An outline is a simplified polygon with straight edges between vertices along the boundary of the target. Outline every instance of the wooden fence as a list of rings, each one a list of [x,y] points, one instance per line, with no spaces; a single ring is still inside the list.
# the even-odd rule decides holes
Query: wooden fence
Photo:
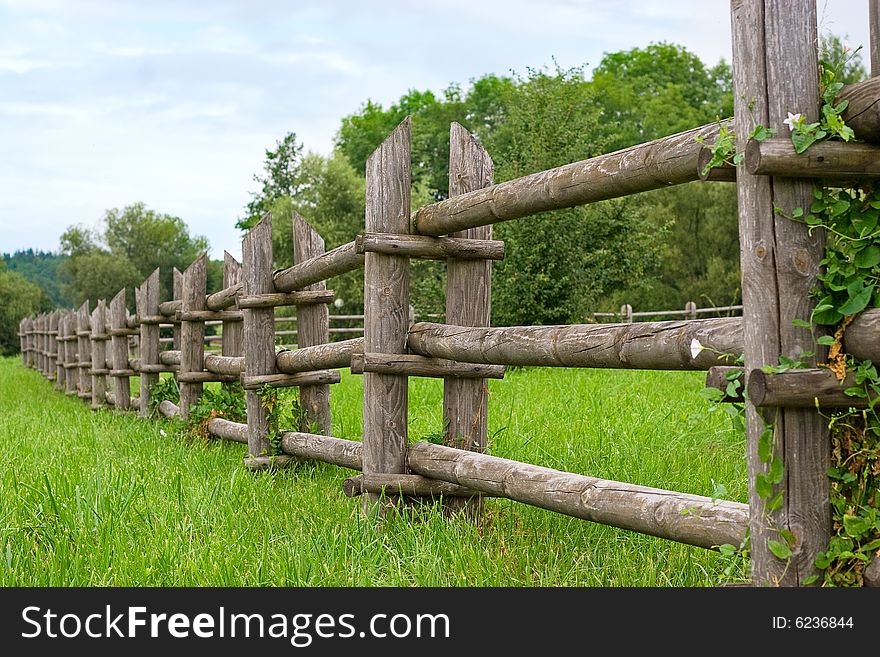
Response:
[[[699,308],[695,302],[689,300],[683,309],[646,311],[640,311],[634,312],[632,305],[628,304],[623,304],[618,312],[590,312],[587,318],[595,321],[613,319],[619,322],[628,323],[645,318],[668,317],[675,317],[680,316],[686,319],[696,319],[702,316],[732,316],[742,313],[743,305],[734,305]]]
[[[817,368],[762,377],[761,400],[747,399],[749,505],[564,472],[487,455],[487,378],[502,378],[507,365],[714,371],[725,364],[724,355],[745,355],[745,372],[754,374],[783,354],[796,359],[815,347],[806,332],[791,329],[793,319],[808,320],[823,244],[800,223],[775,221],[774,207],[809,206],[810,187],[804,177],[825,177],[845,168],[851,144],[830,144],[838,158],[797,160],[797,178],[787,178],[785,166],[769,175],[721,166],[708,178],[737,182],[743,278],[743,316],[654,322],[553,326],[489,327],[490,262],[504,257],[504,243],[492,239],[492,224],[699,179],[706,148],[720,131],[717,123],[495,185],[491,157],[471,134],[455,123],[450,129],[450,198],[410,211],[410,118],[405,119],[367,160],[365,231],[350,243],[325,252],[322,238],[298,215],[293,220],[294,266],[273,273],[271,217],[267,216],[243,238],[242,265],[226,255],[223,290],[207,295],[205,255],[175,276],[174,298],[160,303],[157,270],[136,290],[137,314],[126,314],[124,289],[111,300],[21,321],[23,361],[53,379],[57,388],[91,401],[92,405],[149,412],[151,387],[161,372],[172,372],[180,384],[180,404],[161,403],[162,414],[187,418],[206,381],[240,381],[247,392],[247,424],[212,419],[207,428],[214,436],[247,443],[250,468],[278,467],[289,457],[317,459],[363,472],[343,482],[346,494],[361,495],[363,512],[383,514],[399,496],[443,496],[444,504],[478,513],[482,495],[500,496],[572,516],[711,549],[723,544],[739,545],[750,531],[753,583],[797,586],[815,572],[814,556],[828,544],[831,528],[826,469],[829,459],[828,429],[816,408],[841,394],[829,371]],[[786,112],[796,108],[814,120],[818,106],[815,3],[743,0],[732,3],[736,134],[749,135],[756,121],[785,131]],[[443,377],[446,444],[408,443],[407,376]],[[354,269],[364,269],[364,336],[331,343],[326,280]],[[409,311],[409,267],[412,257],[447,261],[446,322],[414,321]],[[781,412],[779,451],[787,469],[781,507],[767,510],[753,483],[765,467],[756,454],[763,409],[771,404]],[[363,441],[330,437],[330,386],[339,381],[341,367],[363,375]],[[256,391],[263,386],[299,386],[304,415],[301,425],[281,434],[282,457],[270,456],[268,412]],[[861,139],[880,142],[880,78],[841,91],[850,102],[846,117]],[[880,361],[880,309],[862,312],[846,331],[845,350],[857,357]],[[296,305],[298,348],[276,351],[274,307]],[[782,528],[795,537],[792,557],[782,562],[767,549],[767,539]],[[221,355],[204,352],[205,323],[222,322]],[[172,349],[161,350],[160,325],[174,326]],[[139,335],[139,355],[130,359],[128,336]],[[140,375],[140,396],[130,397],[129,378]],[[872,11],[872,59],[876,55],[877,13]]]

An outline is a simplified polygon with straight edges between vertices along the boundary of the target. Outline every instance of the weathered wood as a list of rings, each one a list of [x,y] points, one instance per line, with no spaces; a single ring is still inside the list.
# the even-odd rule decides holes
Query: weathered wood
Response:
[[[438,260],[444,260],[448,258],[500,260],[504,258],[505,249],[503,241],[491,240],[400,234],[363,233],[355,239],[357,253],[375,252],[390,255],[405,255],[411,257]]]
[[[174,317],[176,313],[180,311],[181,307],[181,299],[175,299],[169,301],[163,302],[159,304],[159,313],[164,317],[166,317],[166,321],[170,323],[178,321]]]
[[[364,351],[391,354],[406,352],[406,338],[409,325],[409,262],[407,258],[376,253],[366,253],[364,268]],[[405,459],[408,417],[407,377],[366,372],[363,383],[363,467],[365,474],[406,472]],[[410,201],[411,118],[407,117],[376,150],[368,159],[366,165],[366,203],[365,220],[368,233],[409,233]],[[364,496],[363,509],[365,513],[384,510],[376,505],[380,497],[371,493]]]
[[[488,448],[488,385],[484,379],[465,377],[460,370],[467,365],[452,360],[452,369],[458,372],[444,379],[443,415],[446,444],[483,453]],[[490,323],[491,303],[491,260],[460,260],[451,254],[447,264],[447,276],[445,302],[445,320],[451,324],[476,327],[488,327]],[[494,179],[494,165],[489,155],[476,138],[457,122],[450,125],[449,197],[453,199],[491,186]],[[492,225],[484,225],[465,229],[451,234],[451,238],[492,243]],[[482,502],[479,497],[465,500],[446,500],[445,504],[448,510],[464,510],[476,519],[482,513]],[[492,374],[492,369],[485,372],[486,378],[503,377],[504,371],[503,366]]]
[[[240,308],[267,308],[283,306],[314,304],[329,304],[335,299],[334,291],[322,288],[313,290],[288,292],[279,292],[239,298],[238,303]]]
[[[363,442],[354,441],[316,434],[296,432],[284,432],[281,436],[281,446],[284,453],[301,458],[321,461],[356,470],[362,470],[362,462]]]
[[[364,266],[364,255],[356,253],[355,242],[352,241],[316,257],[280,271],[274,274],[274,291],[288,292],[301,289],[334,276],[358,269]]]
[[[114,392],[108,390],[105,394],[105,401],[111,406],[119,410],[131,411],[132,410],[139,407],[139,398],[134,396],[128,396],[122,397],[122,404],[121,406],[117,404],[117,398]]]
[[[743,387],[745,385],[743,368],[735,366],[713,366],[708,369],[706,380],[705,387],[718,389],[724,393],[723,397],[719,401],[723,403],[740,403],[744,402]],[[728,377],[735,374],[741,384],[738,388],[736,395],[730,395],[727,393],[727,389],[732,380]]]
[[[749,520],[749,505],[701,496],[636,485],[565,472],[497,457],[418,441],[408,449],[407,464],[411,471],[424,476],[457,484],[485,493],[514,500],[567,515],[713,550],[723,544],[739,545],[745,536]]]
[[[276,356],[275,362],[278,371],[291,374],[299,372],[349,367],[352,355],[363,350],[364,338],[355,338],[353,339],[291,350],[280,351]]]
[[[27,366],[28,362],[27,324],[27,318],[20,319],[19,327],[20,347],[20,352],[23,366]]]
[[[731,360],[740,354],[742,345],[741,324],[738,318],[712,318],[697,320],[683,320],[626,324],[595,324],[548,326],[495,327],[488,328],[455,326],[425,322],[414,323],[409,332],[408,345],[413,352],[421,355],[463,362],[505,365],[676,370],[705,370],[712,366],[725,364],[724,354],[729,354]]]
[[[151,323],[140,323],[140,366],[136,368],[140,373],[140,401],[139,416],[146,419],[150,414],[150,407],[152,396],[151,389],[159,380],[159,325]],[[142,284],[136,297],[137,306],[136,310],[139,318],[155,316],[159,314],[158,310],[160,289],[160,271],[157,267]]]
[[[824,368],[811,368],[794,370],[777,373],[768,373],[758,369],[751,372],[748,379],[748,392],[751,402],[757,407],[834,408],[867,408],[873,395],[864,397],[848,395],[845,391],[850,388],[858,388],[864,390],[864,386],[858,386],[852,374],[848,375],[843,382],[839,381],[833,372]]]
[[[741,166],[737,172],[744,327],[745,367],[747,372],[777,363],[780,355],[814,364],[817,358],[804,355],[817,350],[819,359],[824,357],[824,347],[816,348],[810,333],[793,325],[794,319],[808,321],[814,304],[810,292],[815,287],[824,250],[824,234],[819,229],[810,233],[804,224],[775,216],[777,207],[787,216],[797,207],[808,208],[812,202],[812,183],[804,179],[754,176]],[[773,494],[782,493],[783,505],[774,511],[767,510],[767,501],[757,493],[756,478],[769,467],[759,456],[758,444],[766,422],[751,401],[746,402],[747,444],[751,517],[750,532],[752,578],[756,585],[798,586],[817,571],[813,565],[816,553],[827,548],[831,526],[827,471],[830,463],[828,425],[813,409],[781,409],[768,414],[766,421],[774,425],[774,456],[784,464],[784,482],[774,487]],[[790,112],[804,113],[807,123],[818,120],[817,23],[815,2],[791,3],[784,0],[733,0],[732,11],[735,134],[748,136],[758,123],[788,135],[788,127],[782,123]],[[769,540],[785,542],[780,530],[793,534],[792,556],[786,561],[775,558],[769,547]]]
[[[76,312],[77,316],[77,352],[78,380],[77,389],[84,396],[81,398],[91,398],[91,378],[89,374],[89,370],[91,366],[91,347],[89,339],[91,323],[90,321],[89,302],[85,301]]]
[[[302,411],[300,418],[299,431],[329,435],[332,429],[330,399],[330,388],[328,384],[310,385],[300,385],[300,403]],[[297,347],[304,348],[329,343],[329,310],[326,304],[297,304]],[[313,227],[306,222],[298,213],[293,212],[292,223],[294,262],[301,263],[320,256],[325,252],[324,240]],[[306,287],[306,291],[315,292],[326,292],[326,282],[320,281]]]
[[[245,390],[256,390],[265,385],[273,387],[290,387],[324,385],[339,383],[341,379],[339,372],[332,370],[320,370],[316,371],[302,372],[292,374],[279,374],[248,376],[241,376],[241,384]]]
[[[204,366],[207,371],[217,374],[225,374],[238,376],[244,367],[244,356],[221,356],[210,354],[206,354],[204,358]]]
[[[179,407],[172,402],[168,400],[164,400],[159,404],[158,408],[161,414],[168,418],[177,417],[179,416]]]
[[[348,497],[354,497],[359,496],[366,492],[381,494],[412,496],[435,496],[469,498],[480,496],[479,492],[451,483],[427,478],[420,475],[404,474],[381,474],[365,475],[361,474],[343,480],[343,492]]]
[[[192,372],[182,372],[178,371],[176,377],[179,383],[188,385],[193,384],[202,384],[212,382],[234,383],[238,381],[239,377],[235,375],[216,374],[208,371]]]
[[[212,418],[207,425],[207,431],[212,435],[236,442],[248,444],[248,425],[244,423],[233,422],[222,418]]]
[[[243,296],[268,294],[274,291],[272,279],[272,217],[268,212],[246,235],[242,242],[242,288]],[[267,376],[275,374],[274,311],[270,308],[247,308],[242,311],[244,315],[244,337],[245,377]],[[256,390],[248,390],[246,394],[248,429],[248,452],[250,456],[265,456],[271,454],[272,448],[268,441],[268,414]]]
[[[124,287],[111,300],[109,316],[110,324],[112,369],[121,372],[129,370],[128,340],[126,335],[118,334],[119,330],[125,328],[127,322],[126,301],[126,291]],[[126,410],[130,409],[130,381],[127,375],[115,376],[111,391],[114,399],[114,405],[117,409]],[[112,370],[110,376],[114,376]]]
[[[413,221],[414,232],[424,235],[442,235],[471,228],[519,218],[550,210],[566,208],[641,192],[698,179],[697,162],[702,145],[698,139],[713,143],[719,131],[719,124],[711,124],[608,154],[565,165],[473,191],[422,207],[417,211]]]
[[[48,366],[50,377],[54,379],[56,389],[63,387],[63,379],[59,382],[58,378],[59,374],[58,362],[61,355],[59,351],[60,344],[57,339],[60,320],[62,315],[61,311],[55,311],[49,315],[48,332]],[[61,376],[63,376],[63,367],[61,367],[62,372]]]
[[[99,373],[103,370],[106,371],[105,365],[107,360],[106,347],[107,341],[101,337],[107,320],[106,306],[104,300],[100,299],[91,315],[91,359],[92,367],[90,371],[92,378],[92,400],[91,407],[96,410],[104,406],[106,402],[106,374]]]
[[[272,456],[250,457],[244,458],[244,465],[252,471],[256,472],[282,469],[294,464],[298,461],[287,455],[270,455]]]
[[[195,381],[188,378],[189,373],[202,373],[204,369],[204,321],[193,317],[193,319],[181,320],[181,330],[180,347],[181,357],[178,377],[180,392],[180,417],[186,421],[189,417],[190,407],[197,403],[203,393],[203,381]],[[207,278],[207,253],[202,253],[184,272],[182,278],[181,315],[191,316],[196,315],[205,310]]]
[[[801,154],[796,153],[794,146],[789,137],[767,139],[763,141],[749,140],[745,149],[745,168],[750,174],[795,177],[819,178],[831,181],[854,181],[862,179],[874,179],[880,177],[880,146],[863,143],[851,143],[831,141],[817,142]]]
[[[368,372],[439,378],[455,378],[478,379],[487,378],[500,379],[504,377],[505,370],[504,366],[463,363],[445,359],[433,358],[410,354],[394,354],[354,353],[351,357],[351,373],[356,374],[362,374]]]
[[[173,269],[173,301],[176,305],[175,309],[171,312],[172,316],[176,310],[180,309],[183,290],[183,275],[175,266]],[[181,327],[179,322],[175,322],[172,329],[173,333],[172,344],[174,350],[181,350]],[[160,304],[160,313],[167,314],[163,309],[164,304]]]
[[[240,265],[230,253],[224,251],[224,275],[223,282],[224,288],[215,293],[206,296],[206,306],[208,310],[219,311],[235,306],[237,299],[241,292],[241,284],[239,278],[235,273],[240,273]]]
[[[175,320],[182,322],[190,322],[203,323],[208,321],[217,320],[225,322],[241,322],[243,318],[241,311],[229,311],[193,310],[189,311],[181,310],[174,315]]]
[[[843,87],[835,100],[836,104],[843,100],[847,100],[848,104],[841,116],[847,125],[853,129],[857,138],[870,143],[880,143],[880,78],[874,77],[868,80]]]
[[[159,353],[159,360],[162,364],[171,366],[172,365],[177,365],[179,366],[181,358],[181,354],[179,350],[168,350]]]
[[[703,146],[697,158],[697,174],[699,179],[703,181],[718,182],[736,182],[736,167],[730,164],[722,164],[706,170],[706,167],[713,158],[713,154],[711,148]]]

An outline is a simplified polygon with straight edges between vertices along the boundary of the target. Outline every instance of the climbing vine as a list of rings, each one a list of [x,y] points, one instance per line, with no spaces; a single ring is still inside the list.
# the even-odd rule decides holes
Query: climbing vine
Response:
[[[828,471],[833,533],[826,550],[817,554],[815,566],[821,572],[804,580],[807,585],[821,579],[823,586],[863,586],[865,570],[872,558],[880,559],[880,401],[880,378],[876,365],[868,360],[859,360],[843,351],[843,335],[855,316],[867,307],[880,307],[880,191],[870,182],[835,185],[821,180],[813,189],[813,201],[810,208],[776,209],[777,215],[806,224],[810,233],[821,227],[826,233],[826,248],[816,288],[811,292],[816,304],[809,321],[794,322],[815,335],[817,326],[827,327],[829,334],[814,338],[817,344],[829,347],[827,360],[819,365],[832,371],[841,383],[847,382],[846,394],[866,400],[867,408],[837,409],[826,415],[830,431],[832,464]],[[839,71],[820,61],[821,106],[819,120],[808,124],[803,114],[789,113],[786,121],[796,153],[802,153],[815,143],[824,140],[854,141],[855,135],[841,118],[848,101],[835,102],[843,84],[834,80]],[[756,475],[755,487],[768,515],[784,504],[783,492],[773,488],[784,480],[784,466],[775,449],[774,423],[767,423],[758,441],[758,456],[767,468]],[[740,164],[743,153],[736,153],[736,138],[729,126],[723,124],[711,149],[712,157],[703,172],[723,164]],[[767,546],[778,559],[789,560],[796,538],[787,530],[774,527],[780,540],[770,539]],[[764,369],[771,373],[806,366],[781,356],[779,364]],[[749,137],[760,141],[774,135],[774,130],[758,125]],[[734,546],[721,546],[722,554],[729,557],[737,552]],[[728,394],[737,390],[740,383],[729,388]],[[747,541],[738,551],[747,550]]]

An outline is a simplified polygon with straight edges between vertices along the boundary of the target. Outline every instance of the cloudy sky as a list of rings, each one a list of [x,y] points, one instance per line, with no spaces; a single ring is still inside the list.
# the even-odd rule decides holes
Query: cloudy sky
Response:
[[[213,259],[227,250],[239,258],[242,236],[233,226],[256,187],[251,176],[260,170],[265,151],[288,131],[294,131],[307,149],[328,155],[341,118],[358,110],[368,98],[386,106],[411,89],[439,90],[488,74],[525,73],[527,68],[593,66],[607,53],[664,41],[684,45],[709,65],[730,57],[729,0],[362,0],[0,0],[0,253],[27,248],[57,250],[61,233],[72,223],[97,228],[105,210],[141,201],[154,210],[180,216],[195,234],[208,236]],[[819,0],[820,29],[868,46],[867,3],[863,0]]]

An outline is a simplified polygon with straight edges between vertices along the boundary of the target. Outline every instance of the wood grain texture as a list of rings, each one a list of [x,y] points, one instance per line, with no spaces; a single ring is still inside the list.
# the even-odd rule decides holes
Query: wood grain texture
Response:
[[[611,153],[536,173],[457,196],[420,208],[414,217],[413,232],[424,235],[444,235],[471,228],[519,218],[538,213],[619,197],[698,179],[697,162],[702,145],[698,139],[713,143],[719,131],[718,124],[711,124]]]
[[[734,318],[697,319],[625,324],[601,324],[501,327],[466,327],[424,322],[415,323],[409,331],[408,345],[413,352],[421,355],[472,363],[566,367],[679,370],[705,370],[712,366],[727,364],[720,354],[740,355],[742,345],[741,322]],[[694,357],[692,349],[695,339],[704,348]]]
[[[113,298],[110,304],[109,315],[111,331],[111,347],[112,369],[121,373],[129,369],[128,344],[127,336],[122,334],[114,334],[113,331],[126,328],[127,321],[126,298],[126,291],[124,287]],[[113,376],[113,384],[110,392],[116,408],[122,410],[128,410],[130,406],[130,384],[128,375]]]
[[[767,139],[763,141],[749,140],[745,150],[745,168],[750,174],[759,175],[817,178],[842,182],[872,179],[880,177],[880,146],[869,144],[825,141],[816,143],[803,153],[797,154],[790,138],[785,137]]]
[[[105,302],[102,298],[97,304],[91,315],[91,327],[92,395],[91,407],[96,410],[104,406],[106,402],[106,394],[107,388],[106,375],[97,373],[104,369],[107,361],[106,346],[107,342],[102,336],[107,319],[107,311]]]
[[[244,423],[233,422],[222,418],[212,418],[207,425],[207,431],[212,435],[236,442],[248,444],[248,425]]]
[[[312,286],[307,286],[307,291],[279,292],[255,296],[239,297],[237,305],[241,308],[267,308],[283,306],[314,304],[326,304],[332,302],[335,297],[333,291],[322,288],[318,290],[311,290]]]
[[[365,473],[405,473],[408,413],[407,377],[365,372],[363,384],[363,467]],[[409,262],[407,258],[368,252],[365,257],[364,284],[364,351],[381,353],[405,353],[407,331],[409,327]],[[408,116],[373,153],[366,162],[366,229],[369,233],[409,233],[411,171],[411,120]],[[363,509],[366,514],[376,510],[383,513],[383,508],[377,506],[378,495],[368,494],[363,497]]]
[[[466,363],[411,354],[394,354],[356,353],[351,356],[351,373],[358,374],[369,372],[440,378],[483,379],[487,378],[500,379],[504,377],[505,371],[504,366]]]
[[[847,125],[853,129],[857,138],[870,143],[880,143],[880,78],[874,76],[868,80],[843,87],[835,102],[847,100],[848,104],[841,116]]]
[[[814,572],[814,554],[827,548],[830,531],[827,468],[830,462],[827,426],[814,410],[784,409],[764,418],[751,402],[746,402],[751,526],[752,580],[758,585],[799,586]],[[789,215],[795,207],[808,207],[812,201],[811,182],[802,179],[753,176],[741,166],[737,173],[744,314],[745,369],[749,371],[777,363],[780,355],[816,363],[802,354],[815,350],[810,333],[792,325],[793,319],[808,320],[813,306],[809,292],[815,286],[825,239],[819,230],[810,235],[803,224],[775,217],[774,207]],[[790,111],[805,114],[807,122],[818,120],[818,99],[816,3],[789,3],[782,0],[733,0],[732,9],[735,133],[747,136],[758,122],[784,135],[788,129],[783,123]],[[758,455],[757,444],[766,420],[774,424],[776,455],[784,463],[785,477],[779,488],[784,494],[784,505],[770,513],[755,488],[755,477],[767,468]],[[781,540],[778,531],[784,529],[794,534],[793,554],[788,563],[778,559],[769,551],[768,540]]]
[[[172,285],[173,302],[175,306],[175,311],[180,308],[183,291],[183,274],[175,267],[173,270],[173,287]],[[172,330],[173,334],[172,345],[174,350],[180,350],[180,346],[181,328],[179,322],[174,323]],[[160,312],[166,315],[162,309],[163,304],[160,304]]]
[[[306,385],[300,387],[300,402],[302,411],[298,431],[330,435],[331,428],[330,386],[325,384],[319,385]],[[297,305],[297,347],[304,348],[329,343],[329,311],[326,304],[311,304]],[[322,255],[325,251],[324,240],[313,227],[294,211],[292,218],[293,251],[294,263],[302,263]],[[326,284],[323,280],[305,287],[305,291],[326,292]]]
[[[150,415],[151,389],[159,380],[159,373],[149,372],[150,368],[157,368],[159,364],[159,324],[141,324],[140,325],[140,402],[139,417],[146,418]],[[137,297],[137,316],[142,317],[159,315],[158,310],[160,287],[160,271],[157,267],[140,287],[140,291]]]
[[[773,374],[758,370],[751,371],[748,378],[748,391],[751,402],[756,406],[799,408],[867,408],[874,395],[867,397],[859,397],[846,394],[847,389],[857,387],[864,390],[864,386],[857,386],[854,376],[850,373],[841,384],[832,371],[824,368],[794,370]]]
[[[321,435],[298,432],[284,432],[281,436],[282,451],[286,454],[306,459],[317,460],[356,470],[362,470],[363,443],[362,442]]]
[[[278,272],[274,276],[274,290],[285,292],[303,289],[312,284],[327,280],[333,276],[355,270],[364,266],[364,255],[356,253],[356,246],[354,240],[314,258],[310,259]]]
[[[180,349],[181,355],[178,379],[180,383],[180,417],[186,421],[189,417],[190,408],[197,403],[203,393],[203,383],[186,378],[187,374],[204,372],[204,337],[205,333],[204,320],[182,320],[180,324],[181,330]],[[185,315],[205,311],[207,279],[207,253],[203,253],[184,271],[182,279],[181,314]]]
[[[272,280],[272,216],[267,213],[246,235],[242,242],[242,290],[244,295],[256,295],[274,292]],[[249,308],[243,310],[244,318],[244,351],[246,376],[263,376],[275,374],[274,313],[272,308]],[[267,439],[268,431],[268,415],[256,391],[250,389],[246,393],[248,428],[248,455],[253,456],[265,456],[271,454],[271,447]]]
[[[278,353],[276,357],[276,367],[278,371],[291,374],[299,372],[327,369],[349,367],[353,352],[363,352],[364,338],[355,338],[353,339],[291,350],[285,350]]]
[[[380,474],[366,475],[360,474],[343,481],[343,492],[348,497],[353,497],[361,495],[366,492],[420,497],[425,496],[436,497],[434,496],[472,498],[480,495],[480,493],[462,486],[417,475],[407,474]]]
[[[341,379],[339,372],[331,370],[319,370],[317,371],[301,372],[293,374],[275,374],[256,376],[242,375],[241,380],[242,386],[247,390],[255,390],[265,385],[276,388],[326,385],[338,383]]]
[[[478,453],[418,441],[408,449],[407,464],[412,472],[431,478],[461,485],[474,490],[575,517],[709,549],[725,544],[739,545],[745,535],[749,520],[749,507],[744,504],[574,474]]]
[[[47,365],[50,377],[55,380],[55,387],[59,389],[58,374],[58,360],[59,356],[58,349],[60,343],[57,340],[57,334],[62,311],[55,311],[49,315],[48,321],[47,342],[48,358]]]
[[[244,356],[220,356],[212,354],[206,354],[204,358],[204,366],[207,371],[216,374],[225,374],[238,376],[244,367]]]
[[[403,235],[364,233],[356,238],[356,248],[359,253],[375,252],[390,255],[406,255],[410,257],[438,260],[444,260],[449,258],[468,259],[481,259],[500,260],[504,258],[505,249],[503,241],[449,237],[438,237],[415,235]]]
[[[868,0],[869,10],[869,39],[870,43],[869,48],[870,74],[873,78],[880,76],[880,0]]]

